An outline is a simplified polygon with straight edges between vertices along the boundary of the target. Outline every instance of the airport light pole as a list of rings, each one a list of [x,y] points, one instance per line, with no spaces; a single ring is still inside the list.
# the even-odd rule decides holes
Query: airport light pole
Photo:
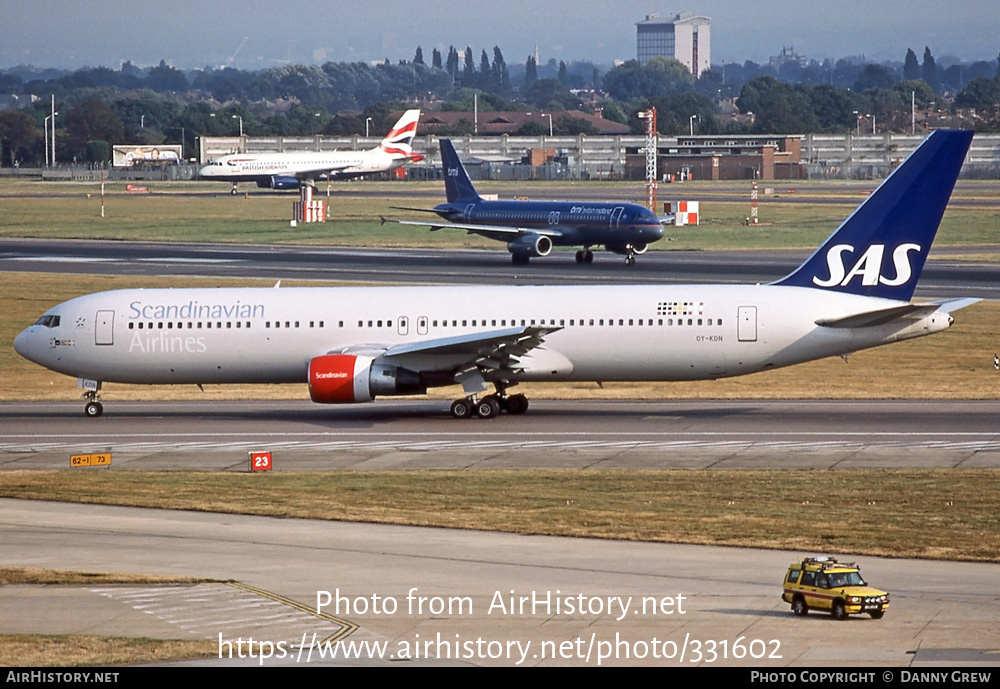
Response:
[[[366,138],[369,137],[369,126],[372,119],[371,117],[366,117],[365,124],[366,135],[365,133]]]
[[[547,117],[549,120],[549,136],[552,137],[553,135],[553,131],[552,114],[544,113],[540,113],[540,117]]]
[[[240,135],[241,139],[244,135],[243,122],[243,120],[242,116],[236,115],[231,115],[232,119],[238,119],[239,121],[239,127]]]
[[[856,117],[857,134],[855,135],[860,138],[860,122],[861,116],[859,111],[856,110],[852,112]]]
[[[46,166],[50,166],[50,143],[48,123],[52,119],[51,153],[51,166],[55,166],[55,116],[59,114],[57,112],[53,112],[52,114],[44,118],[44,128],[45,156]]]
[[[54,94],[51,95],[51,110],[52,126],[51,135],[52,167],[55,167],[56,163],[55,129],[56,125],[56,120],[55,120],[57,113],[54,108]]]
[[[699,116],[696,114],[690,116],[689,121],[690,132],[690,136],[693,136],[693,124],[696,119],[699,119]]]
[[[184,147],[186,138],[185,135],[185,127],[171,127],[167,130],[181,130],[181,155],[180,157],[183,162],[184,159]]]

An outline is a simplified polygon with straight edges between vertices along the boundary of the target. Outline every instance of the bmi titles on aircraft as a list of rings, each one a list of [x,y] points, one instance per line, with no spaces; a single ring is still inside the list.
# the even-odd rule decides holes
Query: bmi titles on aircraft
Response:
[[[571,214],[610,214],[616,209],[606,208],[599,208],[589,207],[573,206],[570,210]]]

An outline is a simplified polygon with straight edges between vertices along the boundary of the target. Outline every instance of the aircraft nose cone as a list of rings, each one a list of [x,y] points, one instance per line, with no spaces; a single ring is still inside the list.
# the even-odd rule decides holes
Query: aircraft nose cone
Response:
[[[30,353],[30,339],[31,341],[29,330],[31,329],[26,329],[17,336],[14,341],[14,347],[16,352],[24,358],[31,360]]]

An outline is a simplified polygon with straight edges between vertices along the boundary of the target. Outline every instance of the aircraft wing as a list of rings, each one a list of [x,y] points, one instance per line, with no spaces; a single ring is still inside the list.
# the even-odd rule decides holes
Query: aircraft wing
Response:
[[[490,369],[512,372],[517,369],[517,357],[525,355],[541,345],[548,334],[560,330],[561,326],[521,326],[480,333],[475,333],[389,346],[373,344],[360,344],[331,351],[327,354],[344,354],[369,356],[417,371],[443,371],[459,367],[472,365]]]
[[[473,223],[435,222],[397,220],[382,218],[382,223],[393,222],[400,224],[429,227],[432,232],[443,228],[452,229],[461,229],[470,233],[501,241],[510,241],[516,237],[528,235],[543,235],[551,237],[562,237],[564,233],[556,229],[545,229],[509,226],[486,225]]]
[[[300,166],[282,173],[282,176],[294,177],[305,180],[311,180],[324,177],[328,175],[336,173],[353,166],[347,163],[333,166],[328,163],[320,167],[302,169]]]
[[[417,360],[440,359],[444,362],[453,361],[459,365],[470,364],[491,369],[502,369],[513,370],[517,368],[517,357],[522,356],[541,345],[547,335],[560,329],[560,326],[522,326],[481,333],[470,334],[392,346],[385,351],[381,358],[403,365],[406,360]]]
[[[897,306],[865,312],[844,317],[815,320],[817,325],[834,328],[847,328],[870,327],[884,325],[893,321],[913,316],[923,316],[940,309],[949,312],[968,306],[982,300],[975,298],[964,298],[955,300],[918,303],[909,303]]]

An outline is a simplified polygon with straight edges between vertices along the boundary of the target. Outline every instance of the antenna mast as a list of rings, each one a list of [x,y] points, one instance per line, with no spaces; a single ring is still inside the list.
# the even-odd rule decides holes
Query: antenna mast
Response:
[[[656,110],[655,107],[639,112],[638,116],[646,121],[645,160],[646,192],[646,199],[647,207],[655,213],[657,201],[657,137]]]

